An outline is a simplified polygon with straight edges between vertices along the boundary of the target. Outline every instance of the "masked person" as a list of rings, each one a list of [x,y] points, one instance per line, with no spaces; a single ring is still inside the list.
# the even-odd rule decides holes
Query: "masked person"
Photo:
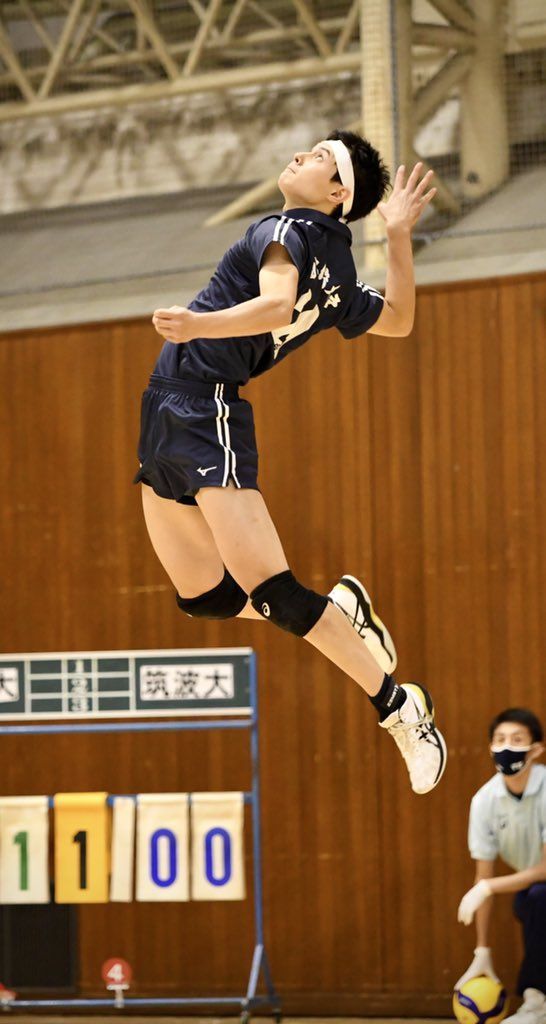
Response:
[[[476,862],[476,884],[463,896],[458,911],[458,920],[468,925],[476,915],[477,944],[472,964],[456,984],[457,990],[466,981],[479,975],[487,975],[498,981],[493,966],[489,941],[492,894],[515,893],[514,912],[522,925],[525,951],[519,974],[518,993],[523,995],[523,1003],[516,1013],[505,1019],[505,1024],[546,1024],[546,766],[535,763],[544,751],[542,726],[537,717],[528,709],[510,708],[497,715],[489,728],[490,750],[498,773],[477,791],[471,803],[469,827],[469,847],[471,856]],[[494,876],[497,856],[514,869],[514,873]]]

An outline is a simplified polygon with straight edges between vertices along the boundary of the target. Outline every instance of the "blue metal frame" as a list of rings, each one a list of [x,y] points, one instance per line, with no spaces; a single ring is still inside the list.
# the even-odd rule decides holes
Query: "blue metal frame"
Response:
[[[184,1007],[239,1007],[242,1017],[246,1020],[256,1008],[269,1006],[278,1021],[281,1017],[280,1001],[273,984],[264,941],[261,823],[260,818],[260,762],[259,753],[257,671],[256,654],[252,651],[249,655],[250,695],[251,714],[248,718],[222,721],[132,722],[119,723],[111,722],[89,723],[75,721],[69,725],[0,725],[0,735],[35,734],[171,731],[215,729],[250,729],[252,789],[244,794],[244,802],[251,805],[253,841],[253,879],[255,944],[246,993],[239,997],[182,998],[134,997],[124,998],[121,1002],[113,998],[15,1000],[2,1008],[11,1009],[101,1007],[114,1009],[137,1007],[177,1008]],[[267,994],[259,995],[257,991],[261,973]]]

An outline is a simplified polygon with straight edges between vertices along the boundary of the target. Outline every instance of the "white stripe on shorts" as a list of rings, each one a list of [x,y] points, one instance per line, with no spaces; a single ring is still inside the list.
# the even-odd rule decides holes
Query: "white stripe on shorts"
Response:
[[[222,427],[222,420],[223,410],[220,400],[220,396],[223,390],[221,384],[217,384],[215,387],[215,399],[218,411],[218,414],[216,418],[217,432],[220,444],[224,450],[224,473],[222,482],[222,486],[226,486],[229,473],[229,453],[224,443]]]
[[[228,424],[229,410],[229,406],[224,402],[223,397],[224,384],[217,384],[215,388],[215,399],[218,411],[216,419],[218,439],[224,451],[224,472],[222,482],[223,487],[227,486],[231,474],[237,487],[241,486],[237,478],[235,470],[236,464],[236,457],[235,453],[231,448],[230,433]],[[230,473],[230,464],[232,468]]]
[[[231,474],[235,484],[239,489],[240,484],[237,478],[236,471],[236,456],[235,452],[231,447],[230,431],[228,422],[229,416],[229,406],[224,403],[225,408],[224,427],[226,444],[232,458]]]

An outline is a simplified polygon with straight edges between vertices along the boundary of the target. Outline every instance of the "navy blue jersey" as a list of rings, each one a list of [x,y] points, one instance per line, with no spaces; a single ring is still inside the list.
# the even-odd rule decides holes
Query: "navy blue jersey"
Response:
[[[264,253],[271,242],[278,242],[285,247],[299,274],[297,298],[291,323],[274,331],[250,336],[220,339],[196,338],[185,344],[165,343],[153,372],[166,377],[241,384],[265,372],[320,331],[336,326],[345,338],[354,338],[368,331],[377,320],[383,308],[383,298],[379,292],[358,281],[351,250],[352,235],[348,227],[335,219],[318,211],[303,208],[265,217],[251,225],[244,236],[227,251],[208,284],[188,306],[196,312],[216,311],[234,306],[260,295],[259,273]]]

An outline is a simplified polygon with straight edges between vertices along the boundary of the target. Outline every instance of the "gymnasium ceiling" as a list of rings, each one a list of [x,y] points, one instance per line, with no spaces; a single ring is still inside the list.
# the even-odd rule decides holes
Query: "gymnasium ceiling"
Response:
[[[4,0],[0,5],[0,121],[163,99],[195,92],[251,86],[278,81],[360,70],[359,18],[362,0]],[[412,44],[422,60],[436,60],[448,50],[472,48],[473,19],[469,0],[413,0]],[[502,0],[508,46],[515,49],[544,45],[546,38],[546,14],[542,0]]]
[[[358,32],[359,0],[9,0],[1,5],[0,26],[0,115],[1,119],[154,99],[212,89],[258,84],[290,77],[297,61],[299,74],[306,77],[318,74],[324,61],[331,72],[358,67]]]

